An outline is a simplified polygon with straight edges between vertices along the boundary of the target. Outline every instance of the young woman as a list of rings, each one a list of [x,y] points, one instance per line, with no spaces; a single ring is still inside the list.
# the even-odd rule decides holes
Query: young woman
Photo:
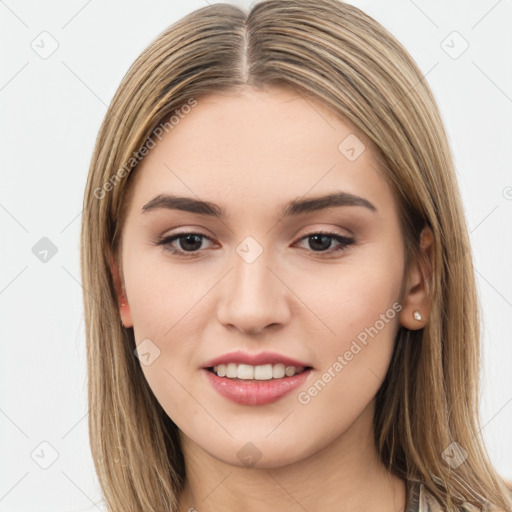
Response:
[[[478,418],[479,323],[470,246],[449,147],[436,104],[422,74],[404,48],[378,23],[353,6],[330,0],[268,0],[254,5],[248,14],[233,6],[218,3],[192,12],[160,35],[133,64],[112,101],[98,136],[85,193],[82,232],[82,271],[88,348],[91,450],[109,511],[325,510],[356,511],[512,510],[510,493],[489,461],[480,437]]]

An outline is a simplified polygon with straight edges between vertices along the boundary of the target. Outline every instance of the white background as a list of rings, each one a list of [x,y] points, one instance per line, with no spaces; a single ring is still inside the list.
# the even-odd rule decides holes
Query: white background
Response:
[[[136,1],[56,0],[48,2],[0,0],[1,67],[0,72],[0,138],[2,145],[0,200],[1,251],[0,272],[1,354],[0,455],[0,509],[4,512],[96,510],[101,497],[88,445],[84,324],[79,262],[79,237],[83,192],[95,138],[111,98],[132,61],[162,30],[186,13],[206,5],[205,1]],[[494,464],[505,477],[512,478],[512,271],[512,131],[511,0],[437,0],[352,1],[383,24],[403,43],[424,71],[440,106],[455,156],[458,176],[471,234],[484,322],[484,365],[482,395],[482,431]],[[44,264],[31,251],[42,237],[50,238],[58,252]],[[58,44],[57,50],[45,60],[31,48],[45,38],[45,48],[51,48],[50,36],[38,36],[45,30]],[[52,449],[39,443],[48,442],[59,456],[47,470],[35,463],[51,463]],[[456,59],[452,57],[464,48],[464,39],[470,47]]]

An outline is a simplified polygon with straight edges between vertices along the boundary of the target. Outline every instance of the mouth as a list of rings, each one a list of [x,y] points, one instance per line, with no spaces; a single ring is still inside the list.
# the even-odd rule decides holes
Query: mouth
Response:
[[[244,382],[251,382],[270,381],[292,377],[312,369],[310,366],[298,366],[286,365],[282,363],[258,365],[256,366],[240,363],[227,363],[204,368],[218,377],[232,380]]]
[[[282,399],[300,386],[305,385],[312,374],[313,368],[309,366],[294,366],[281,363],[273,364],[266,364],[255,366],[244,364],[229,363],[205,367],[202,370],[207,382],[216,392],[225,398],[239,405],[260,406],[267,405]]]

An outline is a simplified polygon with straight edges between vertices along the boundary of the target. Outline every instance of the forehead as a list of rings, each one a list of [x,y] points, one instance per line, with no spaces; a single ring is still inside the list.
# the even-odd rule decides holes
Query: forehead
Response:
[[[267,211],[269,206],[274,210],[288,200],[302,196],[323,194],[341,190],[381,202],[392,199],[370,150],[355,133],[351,126],[318,100],[284,88],[251,89],[239,93],[223,92],[197,98],[197,104],[182,115],[169,133],[163,135],[162,140],[154,139],[157,143],[144,158],[137,171],[133,205],[139,212],[144,204],[158,194],[164,193],[184,195],[214,201],[225,206],[229,213],[229,204],[255,212],[260,208]]]

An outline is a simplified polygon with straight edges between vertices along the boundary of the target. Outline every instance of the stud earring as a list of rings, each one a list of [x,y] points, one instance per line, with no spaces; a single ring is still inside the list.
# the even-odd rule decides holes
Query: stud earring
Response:
[[[413,313],[413,316],[416,320],[421,321],[422,319],[422,317],[419,311],[415,310]]]

